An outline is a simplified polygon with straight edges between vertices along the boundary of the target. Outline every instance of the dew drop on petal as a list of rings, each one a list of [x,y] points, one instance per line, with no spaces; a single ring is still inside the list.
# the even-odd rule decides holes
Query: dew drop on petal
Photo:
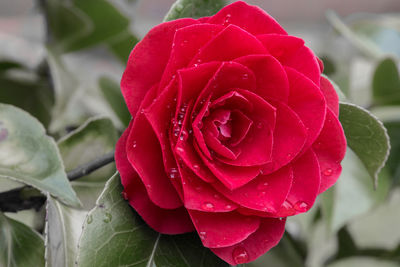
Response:
[[[199,231],[199,236],[201,240],[204,240],[206,236],[206,232],[202,232],[204,231],[200,232]]]
[[[294,208],[296,210],[300,212],[304,212],[307,211],[308,207],[308,204],[306,202],[302,201],[299,201],[295,203]]]
[[[262,122],[258,122],[257,125],[258,130],[259,129],[263,128],[263,123]]]
[[[181,131],[180,140],[182,141],[186,141],[188,138],[188,132],[184,130]]]
[[[232,206],[228,204],[224,207],[228,210],[229,210],[233,207]]]
[[[202,209],[208,211],[210,211],[214,209],[214,204],[210,203],[211,202],[207,202],[202,204]]]
[[[330,168],[328,168],[323,171],[323,175],[327,176],[331,176],[333,172],[334,171]]]
[[[265,190],[268,186],[269,185],[268,182],[262,182],[258,184],[257,189],[261,191]]]
[[[241,246],[240,246],[238,247],[237,247],[233,250],[232,255],[233,259],[236,264],[242,264],[247,262],[249,258],[248,252]]]
[[[124,191],[121,192],[123,198],[126,200],[128,200],[128,194]]]
[[[137,147],[137,142],[134,140],[132,145],[134,149],[135,148]]]
[[[171,168],[169,172],[169,175],[170,179],[174,179],[178,177],[179,175],[178,170],[175,168]]]
[[[243,74],[242,78],[243,80],[247,80],[249,77],[250,76],[246,73],[244,74]]]

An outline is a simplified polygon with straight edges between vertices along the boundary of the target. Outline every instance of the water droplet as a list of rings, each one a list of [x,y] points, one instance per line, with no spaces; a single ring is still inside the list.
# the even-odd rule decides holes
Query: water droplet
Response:
[[[334,171],[330,168],[328,168],[323,171],[323,175],[327,176],[331,176],[333,172]]]
[[[289,210],[293,208],[293,205],[288,201],[286,199],[282,205],[282,207]]]
[[[198,124],[198,128],[201,129],[203,127],[203,123],[201,120]]]
[[[184,149],[182,147],[178,147],[177,146],[176,151],[180,153],[184,152]],[[183,165],[182,163],[181,165]]]
[[[209,211],[214,209],[214,204],[213,204],[209,202],[205,202],[207,203],[202,204],[202,209],[207,210]]]
[[[201,62],[202,64],[202,60],[201,59],[197,59],[196,62],[200,64]]]
[[[240,246],[238,247],[237,247],[233,250],[232,255],[233,258],[235,263],[238,264],[242,264],[247,262],[249,258],[248,252],[242,247]]]
[[[259,129],[263,128],[263,123],[262,122],[258,122],[257,125],[258,130]]]
[[[308,204],[306,202],[302,201],[299,201],[295,203],[294,208],[296,210],[300,212],[304,212],[307,211],[308,207]]]
[[[169,172],[169,175],[170,179],[174,179],[180,176],[179,175],[177,168],[171,168]]]
[[[280,222],[281,221],[285,219],[282,217],[279,218]]]
[[[243,74],[242,78],[243,80],[247,80],[249,77],[250,76],[246,73],[244,74]]]
[[[287,155],[287,158],[291,158],[292,156],[291,152],[290,154],[289,152]]]
[[[198,171],[200,168],[200,166],[196,164],[195,164],[192,166],[195,171]]]
[[[231,14],[227,14],[224,21],[223,25],[225,26],[225,25],[229,24],[230,18],[231,18]]]
[[[232,206],[228,204],[224,207],[228,210],[229,210],[233,207]]]
[[[196,63],[195,62],[194,67],[198,67],[200,65]]]
[[[199,236],[201,240],[204,240],[206,236],[206,232],[202,232],[204,231],[200,232],[199,231]]]
[[[93,218],[92,215],[89,215],[87,218],[87,224],[91,224],[93,222]]]
[[[107,223],[111,222],[112,218],[112,215],[110,213],[106,212],[105,215],[105,219],[103,219],[103,222]]]
[[[135,139],[133,142],[133,146],[132,144],[133,148],[136,148],[137,147],[137,143]]]
[[[188,138],[188,132],[184,130],[181,131],[180,140],[182,141],[186,141]]]
[[[220,199],[221,198],[219,194],[214,194],[214,198],[216,199]]]
[[[268,182],[262,182],[258,184],[257,189],[261,191],[265,190],[268,186],[269,185]]]
[[[128,194],[124,191],[121,192],[123,198],[126,200],[128,200]]]

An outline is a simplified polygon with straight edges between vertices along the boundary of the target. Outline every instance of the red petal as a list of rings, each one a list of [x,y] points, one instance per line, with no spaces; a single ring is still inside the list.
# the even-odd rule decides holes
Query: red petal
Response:
[[[257,230],[260,224],[260,218],[254,217],[244,216],[235,212],[223,213],[212,213],[189,210],[189,213],[202,242],[205,247],[214,248],[230,246],[238,243],[246,239],[246,238]]]
[[[187,66],[201,47],[205,45],[205,44],[222,30],[224,29],[221,25],[208,24],[195,24],[177,30],[175,34],[173,42],[172,47],[171,55],[167,65],[160,84],[160,89],[167,85],[172,76],[176,73],[177,70]]]
[[[317,60],[320,68],[320,72],[323,73],[324,69],[324,65],[323,61],[319,58],[317,56]]]
[[[316,156],[312,149],[310,149],[291,164],[293,171],[293,182],[289,193],[286,200],[286,205],[283,205],[279,211],[273,216],[280,217],[285,217],[294,215],[308,211],[313,205],[318,194],[321,178],[319,164]]]
[[[305,143],[307,136],[305,127],[296,113],[283,103],[271,100],[270,102],[276,109],[276,123],[275,130],[273,134],[274,139],[273,141],[272,158],[272,162],[265,165],[262,168],[264,174],[270,173],[289,163],[299,154]]]
[[[282,204],[286,199],[292,184],[293,174],[291,167],[288,166],[268,175],[260,175],[248,183],[241,187],[232,191],[220,184],[214,182],[213,186],[220,192],[229,199],[237,203],[241,206],[260,211],[267,212],[274,212],[278,211]]]
[[[199,64],[212,61],[229,61],[242,56],[250,54],[266,54],[267,52],[263,45],[259,42],[257,38],[240,28],[234,25],[230,25],[227,27],[217,35],[208,43],[200,49],[197,55],[193,59],[190,64],[192,66],[196,64]]]
[[[271,161],[271,155],[273,139],[272,132],[275,127],[275,108],[268,103],[264,99],[249,91],[237,89],[237,94],[241,95],[250,102],[252,103],[253,109],[246,114],[254,122],[249,132],[242,142],[234,147],[237,149],[241,151],[241,152],[237,158],[232,160],[226,159],[221,159],[222,162],[232,165],[239,166],[248,166],[261,165]]]
[[[142,112],[139,111],[133,123],[127,142],[127,156],[132,166],[138,174],[146,187],[149,196],[152,201],[161,208],[170,209],[174,209],[183,205],[175,189],[170,182],[168,177],[164,169],[164,164],[160,144],[151,126]],[[156,88],[154,86],[153,89],[149,91],[142,103],[142,107],[154,98],[153,94]]]
[[[339,99],[335,89],[328,79],[324,78],[326,77],[321,76],[320,85],[321,90],[325,97],[326,102],[329,109],[337,116],[339,115]]]
[[[245,240],[233,246],[220,248],[212,248],[211,250],[219,257],[231,265],[244,264],[255,260],[264,254],[273,247],[277,245],[281,239],[284,233],[285,227],[285,220],[283,220],[272,218],[266,218],[261,220],[260,226],[256,232],[251,235]]]
[[[144,37],[142,41],[138,43],[132,51],[128,60],[127,66],[121,80],[121,89],[129,110],[132,116],[135,117],[137,111],[148,90],[155,84],[159,82],[163,73],[169,57],[175,30],[182,27],[193,24],[198,23],[196,20],[190,19],[182,19],[169,22],[163,23],[155,27]]]
[[[274,57],[267,55],[250,55],[242,57],[233,60],[249,68],[254,74],[256,78],[257,87],[255,91],[256,94],[266,99],[272,98],[287,103],[288,98],[289,94],[289,85],[287,77],[285,71],[282,66]]]
[[[344,133],[341,125],[337,117],[333,113],[330,109],[328,109],[325,121],[325,124],[319,136],[313,145],[313,149],[317,156],[319,162],[321,173],[321,184],[319,189],[319,193],[323,192],[334,184],[338,178],[340,174],[342,169],[340,164],[345,155],[346,147],[346,141]]]
[[[146,222],[150,227],[159,232],[166,234],[180,234],[193,231],[194,229],[191,219],[188,215],[187,210],[183,207],[172,210],[166,210],[154,205],[147,194],[146,189],[137,174],[128,161],[126,153],[127,143],[127,139],[132,127],[133,122],[131,122],[129,127],[123,134],[117,143],[116,147],[115,158],[117,168],[120,174],[123,187],[130,204]]]
[[[187,209],[196,210],[207,212],[228,212],[233,210],[237,208],[237,205],[223,196],[207,183],[201,180],[188,170],[183,169],[181,175],[184,194],[184,204]]]
[[[302,74],[291,68],[285,67],[288,76],[290,87],[290,93],[288,105],[299,116],[307,130],[307,140],[303,149],[307,149],[315,141],[323,127],[326,111],[326,105],[324,96],[316,85],[310,80]]]
[[[203,155],[198,147],[195,144],[195,148],[202,159],[204,163],[215,176],[227,187],[232,190],[241,186],[247,183],[256,177],[259,173],[259,167],[240,167],[227,165],[219,162],[215,160],[210,160]]]
[[[313,81],[315,84],[319,86],[320,75],[321,73],[317,58],[311,50],[304,45],[304,41],[301,39],[293,36],[272,34],[258,35],[257,37],[274,57],[280,61],[282,65],[286,66],[291,67],[302,73]]]
[[[246,2],[238,1],[227,6],[222,9],[216,14],[208,19],[207,22],[211,23],[224,25],[233,24],[238,26],[253,34],[270,33],[275,33],[286,34],[285,30],[268,14],[263,10],[256,6],[252,6],[245,3]]]

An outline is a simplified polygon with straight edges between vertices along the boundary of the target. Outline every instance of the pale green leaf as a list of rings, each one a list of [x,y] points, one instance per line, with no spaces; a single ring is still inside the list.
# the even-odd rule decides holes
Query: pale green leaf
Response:
[[[40,190],[51,194],[67,204],[75,206],[79,206],[79,201],[69,182],[65,173],[63,164],[57,147],[53,139],[45,134],[45,130],[41,124],[34,118],[24,111],[10,105],[0,104],[0,177],[9,178],[32,186]]]
[[[50,196],[48,196],[47,201],[46,212],[47,212],[45,229],[46,239],[46,266],[56,266],[71,267],[75,266],[75,261],[77,253],[77,244],[82,231],[82,226],[86,217],[87,211],[79,210],[66,206]]]
[[[0,212],[0,266],[9,267],[34,266],[44,266],[44,242],[42,237],[37,233],[25,225],[21,223],[9,218]]]
[[[367,110],[353,104],[347,103],[340,103],[340,111],[339,118],[344,130],[346,137],[348,146],[356,153],[372,178],[376,187],[378,183],[378,174],[385,164],[389,155],[390,146],[389,139],[385,128],[381,122]]]
[[[106,266],[138,266],[188,267],[229,266],[208,250],[202,246],[198,237],[192,234],[173,236],[165,235],[161,235],[148,227],[121,196],[122,188],[120,181],[119,175],[115,175],[108,181],[104,191],[99,198],[96,206],[93,210],[89,212],[83,227],[83,232],[79,242],[78,259],[78,266],[83,267],[95,266],[99,267]]]
[[[218,12],[226,3],[224,0],[177,0],[173,5],[165,17],[163,21],[168,21],[175,20],[181,18],[198,18],[206,16],[211,16]]]
[[[99,157],[108,153],[114,149],[118,136],[117,132],[111,120],[104,117],[96,117],[88,120],[81,126],[59,140],[58,144],[64,163],[66,172],[70,171]],[[97,199],[104,187],[105,183],[115,172],[115,168],[114,164],[109,164],[88,175],[71,182],[71,183],[79,198],[83,204],[85,209],[89,210],[93,208]]]
[[[355,256],[353,257],[347,258],[336,261],[328,265],[325,266],[328,267],[377,267],[375,266],[384,267],[399,267],[399,265],[397,262],[384,260],[371,257],[363,256],[365,257],[359,256]]]

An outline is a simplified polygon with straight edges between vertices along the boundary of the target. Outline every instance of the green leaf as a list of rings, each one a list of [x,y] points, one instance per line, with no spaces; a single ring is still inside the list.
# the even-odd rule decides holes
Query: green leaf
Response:
[[[46,266],[74,266],[77,253],[77,246],[80,235],[82,231],[82,226],[86,216],[87,212],[85,211],[74,209],[64,205],[48,195],[47,201],[46,212],[47,212],[45,229],[46,241]]]
[[[115,82],[109,78],[104,76],[99,79],[99,86],[102,93],[105,99],[118,117],[124,126],[127,127],[131,119],[131,116],[128,110],[123,97],[118,83]]]
[[[394,60],[390,58],[386,58],[381,61],[378,65],[375,71],[373,78],[373,96],[376,104],[383,105],[387,105],[400,104],[400,81],[399,72],[396,64]]]
[[[385,128],[379,120],[368,111],[358,106],[348,103],[340,103],[340,113],[339,118],[344,130],[346,137],[348,146],[355,152],[360,159],[374,181],[374,186],[376,187],[378,183],[378,174],[385,164],[389,155],[390,146],[389,139]]]
[[[371,257],[364,256],[364,257],[360,256],[356,256],[354,257],[348,258],[337,261],[334,262],[328,265],[325,266],[328,267],[377,267],[375,266],[384,267],[396,267],[400,266],[396,262],[392,261],[388,261]]]
[[[97,205],[93,210],[89,212],[83,227],[83,232],[79,242],[79,247],[77,260],[80,267],[93,266],[139,266],[188,267],[229,266],[222,261],[201,245],[199,238],[192,234],[172,236],[159,234],[148,227],[121,196],[122,188],[120,181],[119,175],[115,175],[108,182],[103,192],[97,201]]]
[[[327,190],[322,196],[322,212],[329,231],[334,232],[338,231],[341,227],[354,218],[369,211],[372,207],[382,200],[387,194],[389,187],[388,178],[384,179],[381,172],[381,181],[380,185],[376,191],[373,188],[373,181],[370,176],[366,167],[355,152],[348,148],[344,159],[342,162],[342,172],[340,177],[334,186]]]
[[[0,67],[8,68],[8,71],[4,72],[0,72],[0,102],[16,106],[25,110],[38,119],[46,128],[49,124],[51,119],[51,113],[54,103],[54,92],[48,82],[47,77],[43,77],[32,71],[20,66],[15,62],[4,62],[3,66],[0,65]]]
[[[197,18],[214,15],[216,13],[224,6],[226,5],[226,1],[222,0],[177,0],[172,6],[165,17],[163,21],[168,21],[175,20],[181,18]]]
[[[391,173],[393,177],[394,182],[396,185],[400,185],[400,119],[399,117],[397,121],[391,121],[385,122],[385,126],[387,129],[388,133],[390,137],[391,147],[391,153],[388,159],[387,166]]]
[[[44,243],[42,237],[37,233],[25,225],[21,223],[9,218],[0,212],[0,266],[10,267],[33,266],[44,266]]]
[[[41,124],[34,118],[24,111],[10,105],[0,104],[0,177],[9,178],[32,186],[42,191],[48,192],[68,205],[79,206],[79,201],[68,180],[64,171],[64,167],[57,147],[53,139],[45,134],[45,130]]]
[[[89,162],[113,150],[117,141],[118,135],[116,130],[110,119],[103,117],[96,117],[88,120],[81,126],[59,140],[58,144],[64,163],[66,172],[76,168],[81,165]],[[93,208],[97,199],[104,187],[105,183],[115,172],[115,168],[114,164],[109,164],[101,168],[88,175],[71,182],[71,183],[79,198],[83,204],[85,209],[89,210]]]
[[[133,48],[139,40],[137,37],[132,34],[129,30],[126,30],[121,33],[108,41],[108,44],[109,48],[119,60],[125,64],[127,63],[129,56],[130,53]]]

